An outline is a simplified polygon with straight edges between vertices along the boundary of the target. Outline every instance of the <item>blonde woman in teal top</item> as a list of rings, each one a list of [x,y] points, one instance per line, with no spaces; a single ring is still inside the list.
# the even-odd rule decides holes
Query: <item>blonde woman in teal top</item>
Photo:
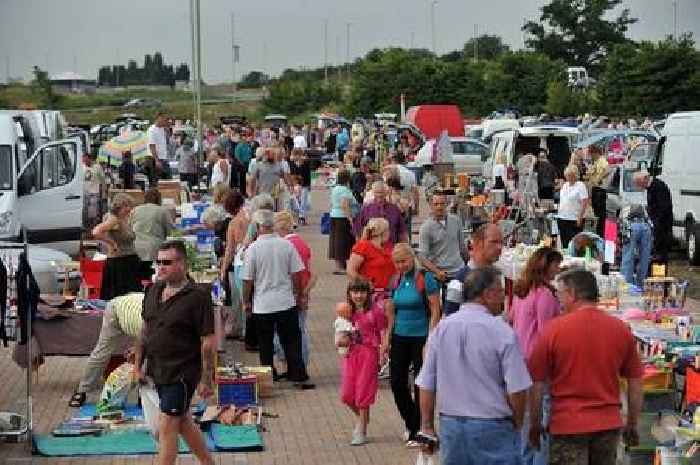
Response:
[[[336,270],[332,273],[337,274],[345,274],[346,263],[350,256],[355,240],[352,233],[353,206],[356,202],[353,194],[349,187],[350,179],[350,175],[348,171],[344,170],[338,170],[336,186],[331,190],[330,203],[330,211],[331,223],[329,241],[329,259],[334,260],[336,264]]]

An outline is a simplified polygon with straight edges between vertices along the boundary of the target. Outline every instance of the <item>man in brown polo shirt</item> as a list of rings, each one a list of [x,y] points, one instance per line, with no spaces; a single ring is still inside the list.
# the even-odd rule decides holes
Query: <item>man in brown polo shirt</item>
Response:
[[[136,348],[136,377],[144,378],[141,367],[144,356],[147,360],[146,375],[152,378],[159,396],[161,413],[159,429],[159,465],[175,465],[178,451],[178,436],[182,435],[194,454],[202,464],[213,465],[214,461],[198,428],[193,422],[188,411],[196,387],[200,396],[205,398],[211,396],[214,377],[214,364],[216,347],[211,295],[187,278],[186,249],[181,240],[162,243],[159,249],[156,262],[158,266],[158,281],[147,291],[143,306],[143,328]]]

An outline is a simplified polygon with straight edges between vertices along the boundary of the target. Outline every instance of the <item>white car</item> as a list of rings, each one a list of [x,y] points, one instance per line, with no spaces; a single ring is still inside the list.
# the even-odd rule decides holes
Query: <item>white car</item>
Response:
[[[456,173],[465,172],[471,175],[481,175],[483,163],[488,155],[488,146],[479,140],[465,137],[450,137],[450,154],[442,154],[441,161],[454,163],[454,170]],[[432,160],[433,150],[436,140],[430,138],[423,146],[418,153],[414,164],[421,167],[428,164],[433,164]]]

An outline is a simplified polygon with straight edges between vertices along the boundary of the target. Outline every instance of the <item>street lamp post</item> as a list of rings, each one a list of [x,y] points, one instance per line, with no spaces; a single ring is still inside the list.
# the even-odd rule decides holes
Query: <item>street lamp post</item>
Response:
[[[430,6],[430,10],[431,32],[431,43],[432,51],[435,55],[436,51],[436,42],[435,19],[435,7],[439,2],[436,0],[432,0]]]

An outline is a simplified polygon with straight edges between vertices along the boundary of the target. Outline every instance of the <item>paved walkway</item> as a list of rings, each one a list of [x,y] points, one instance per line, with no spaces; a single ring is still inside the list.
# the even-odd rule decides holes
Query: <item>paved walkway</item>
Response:
[[[300,228],[300,232],[308,242],[313,252],[313,268],[319,275],[319,281],[312,295],[308,322],[311,339],[311,358],[309,372],[317,386],[317,390],[302,392],[294,390],[286,383],[276,384],[274,398],[265,400],[265,410],[279,415],[279,419],[265,419],[265,452],[242,454],[216,454],[217,464],[245,465],[250,464],[270,465],[291,464],[322,465],[359,464],[393,464],[410,465],[415,463],[416,453],[405,449],[401,441],[403,426],[395,407],[387,381],[382,382],[377,402],[371,411],[371,423],[369,429],[370,444],[360,447],[349,446],[354,417],[341,403],[338,396],[339,378],[338,360],[333,344],[332,326],[335,304],[343,299],[346,283],[345,276],[333,276],[331,262],[327,260],[327,237],[319,234],[319,214],[327,204],[327,191],[313,191],[312,196],[315,209],[308,226]],[[67,404],[81,375],[86,358],[50,357],[40,370],[38,383],[34,389],[34,421],[36,433],[47,433],[62,420],[70,417],[71,410]],[[75,458],[30,458],[24,445],[0,443],[0,463],[8,465],[18,463],[88,465],[155,464],[155,456],[122,456]],[[10,359],[10,348],[0,348],[0,410],[17,410],[23,406],[25,375]],[[244,361],[257,364],[257,354],[244,353],[240,342],[227,341],[227,355],[240,356]],[[180,465],[197,463],[192,456],[184,455],[177,460]]]

